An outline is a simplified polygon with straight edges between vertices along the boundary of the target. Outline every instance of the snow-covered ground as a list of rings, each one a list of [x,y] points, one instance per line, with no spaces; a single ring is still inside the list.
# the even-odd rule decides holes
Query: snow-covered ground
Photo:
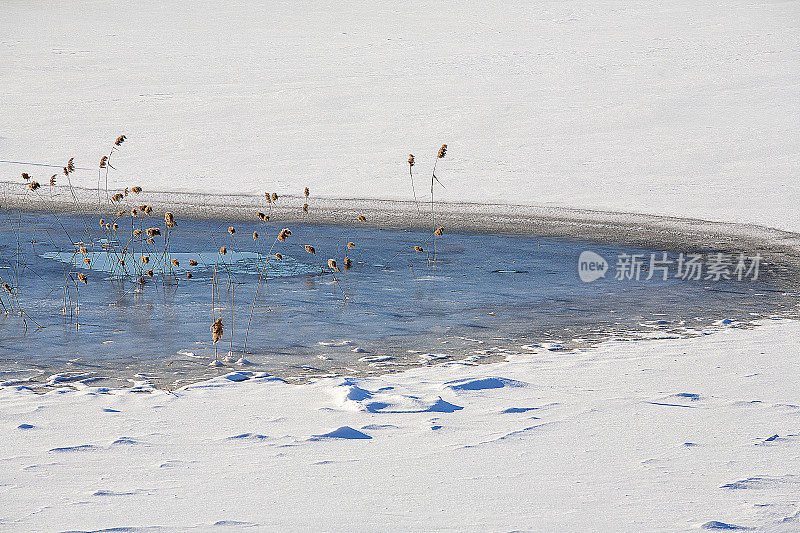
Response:
[[[277,2],[148,2],[5,2],[0,9],[0,179],[16,179],[25,171],[44,183],[55,169],[13,162],[62,165],[75,156],[74,184],[94,187],[97,164],[119,133],[129,137],[114,159],[111,184],[165,191],[262,194],[263,190],[337,198],[411,199],[406,157],[417,155],[416,194],[424,198],[436,149],[445,141],[451,149],[436,171],[447,188],[437,190],[437,200],[590,208],[756,224],[800,232],[798,162],[800,147],[800,3],[787,1],[696,1],[394,2],[345,3]],[[701,338],[610,343],[578,353],[541,350],[490,365],[447,364],[369,379],[332,378],[301,386],[239,373],[171,393],[64,389],[42,395],[11,387],[0,389],[0,531],[55,531],[126,527],[142,530],[289,529],[404,530],[669,531],[740,526],[773,531],[800,531],[800,377],[797,322],[775,321],[753,329],[732,328]]]
[[[78,167],[93,168],[120,132],[130,136],[111,176],[115,185],[179,191],[300,193],[308,185],[317,196],[411,199],[406,159],[409,151],[418,157],[417,193],[423,195],[437,148],[446,141],[451,149],[438,174],[447,188],[436,193],[441,200],[561,205],[753,223],[800,231],[796,208],[800,187],[797,172],[800,149],[800,2],[682,0],[655,2],[564,0],[528,2],[239,2],[106,2],[78,0],[64,3],[4,2],[0,17],[0,160],[61,164],[74,155]],[[26,171],[47,178],[50,170],[0,163],[4,179]],[[95,171],[76,174],[76,182],[94,186]]]
[[[249,525],[261,530],[682,531],[719,523],[768,531],[800,530],[800,476],[796,473],[800,451],[800,361],[797,356],[798,322],[769,321],[753,331],[731,327],[703,338],[615,343],[580,352],[527,350],[503,363],[480,365],[446,364],[378,378],[332,378],[301,386],[239,372],[170,393],[63,389],[43,395],[10,388],[0,390],[0,429],[4,437],[0,457],[0,529],[7,531],[60,531],[126,527],[125,531],[239,530]]]

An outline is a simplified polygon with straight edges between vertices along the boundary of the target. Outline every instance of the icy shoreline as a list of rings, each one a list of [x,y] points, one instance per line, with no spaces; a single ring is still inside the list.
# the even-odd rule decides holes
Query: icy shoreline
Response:
[[[142,393],[87,387],[80,391],[63,389],[40,395],[11,387],[0,390],[0,422],[11,443],[2,459],[7,475],[3,489],[13,504],[0,515],[0,526],[11,529],[91,530],[127,526],[131,531],[233,528],[340,529],[357,522],[360,529],[485,529],[685,531],[722,524],[787,532],[797,527],[796,478],[788,467],[800,442],[795,425],[800,402],[795,338],[800,332],[800,322],[766,320],[756,329],[725,328],[706,338],[605,343],[593,349],[558,352],[540,349],[489,366],[448,363],[383,377],[323,379],[297,387],[268,376],[237,372],[170,392]],[[185,497],[200,482],[208,490]]]

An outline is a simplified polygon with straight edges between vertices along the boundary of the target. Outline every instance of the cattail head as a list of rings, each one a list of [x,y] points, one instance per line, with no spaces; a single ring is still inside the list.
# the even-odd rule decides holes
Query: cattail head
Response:
[[[180,265],[179,261],[176,259],[172,259],[171,262],[172,265],[176,267],[179,267]]]
[[[355,244],[352,242],[348,242],[346,246],[348,248],[346,249],[351,249],[355,247]]]
[[[439,150],[437,156],[440,159],[445,157],[446,156],[447,148],[447,144],[443,144]]]
[[[173,215],[171,212],[166,212],[164,216],[165,219],[166,227],[175,227],[176,225]]]
[[[272,202],[276,202],[278,198],[278,197],[277,193],[273,192],[271,195],[271,200]]]
[[[310,194],[310,191],[308,187],[305,187],[304,192],[305,197],[308,198]]]
[[[236,231],[234,227],[232,226],[228,228],[228,233],[231,235],[235,235]]]
[[[444,229],[443,227],[439,227],[434,231],[434,235],[438,236],[442,236],[443,235]]]
[[[145,230],[145,233],[152,239],[153,237],[161,235],[160,229],[158,228],[149,228]]]
[[[222,338],[224,330],[221,316],[214,321],[210,327],[212,334],[213,343],[215,344]]]
[[[359,215],[356,219],[357,221],[362,222],[366,222],[366,217],[363,215]]]
[[[56,184],[56,174],[53,174],[50,178],[49,182],[51,186],[55,186]]]
[[[198,264],[198,262],[196,260],[192,259],[189,260],[189,265],[192,266],[197,266]]]
[[[414,246],[414,248],[415,252],[420,253],[424,252],[424,249],[422,247],[418,246]]]
[[[74,163],[74,158],[70,158],[68,161],[66,168],[69,173],[70,173],[74,172],[75,168]]]
[[[125,134],[121,135],[114,141],[115,146],[119,146],[125,142],[126,138]]]
[[[327,264],[329,269],[334,271],[339,272],[340,270],[337,266],[335,259],[330,258],[332,259],[328,259]]]
[[[415,159],[413,154],[409,154],[408,163],[410,167],[413,167],[415,164]]]
[[[40,186],[39,182],[38,182],[34,180],[30,182],[28,186],[31,191],[36,191]]]
[[[141,262],[144,264],[148,264],[150,259],[148,255],[142,255],[141,258]]]
[[[100,161],[100,168],[106,168],[108,160],[108,156],[103,156]]]
[[[282,242],[286,241],[287,237],[291,235],[291,231],[287,228],[283,228],[278,235],[277,239]]]
[[[88,254],[88,248],[85,246],[81,246],[79,249],[79,251],[80,253],[85,255]]]
[[[257,240],[259,236],[258,232],[256,232],[254,231],[252,235],[253,236],[253,240]]]
[[[307,252],[311,254],[315,254],[315,249],[313,246],[309,245],[305,245],[304,247]]]
[[[125,196],[121,193],[116,193],[116,194],[112,196],[112,202],[120,202],[124,197]]]
[[[23,172],[21,175],[24,180],[26,181],[30,181],[31,178],[29,174]]]
[[[351,268],[352,266],[352,262],[348,256],[345,256],[344,261],[344,266],[346,270]]]
[[[78,278],[82,283],[87,284],[88,279],[86,275],[82,273],[78,273]]]
[[[308,213],[308,207],[309,209],[308,203],[304,203],[303,207],[303,211],[306,213]]]
[[[282,255],[280,253],[276,253],[275,256],[276,260],[282,260]]]
[[[227,253],[227,248],[224,246],[223,246],[219,249],[219,253],[222,255],[226,255]]]
[[[136,194],[138,194],[142,192],[142,188],[139,186],[135,186],[131,188],[131,191]]]

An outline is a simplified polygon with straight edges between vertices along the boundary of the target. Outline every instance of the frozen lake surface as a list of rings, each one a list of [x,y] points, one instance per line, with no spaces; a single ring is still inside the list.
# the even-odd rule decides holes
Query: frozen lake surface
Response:
[[[247,333],[247,369],[289,377],[381,373],[451,358],[478,362],[535,349],[559,350],[610,338],[699,334],[696,330],[720,320],[742,322],[796,310],[797,297],[765,263],[760,265],[758,279],[737,279],[735,255],[728,270],[732,280],[678,278],[678,251],[668,253],[667,281],[660,270],[648,279],[651,253],[662,260],[662,250],[644,250],[558,239],[449,232],[436,239],[436,266],[431,265],[433,243],[429,232],[380,229],[361,225],[333,226],[258,221],[236,224],[236,235],[229,234],[227,221],[179,219],[169,238],[169,253],[164,255],[166,231],[162,217],[105,219],[119,224],[117,231],[100,230],[99,216],[5,212],[0,233],[0,276],[13,290],[3,292],[2,301],[12,312],[0,316],[0,382],[50,386],[84,382],[121,386],[146,382],[169,388],[229,372],[231,368],[210,366],[215,356],[209,326],[221,313],[225,332],[217,346],[219,357],[232,367],[241,358]],[[609,262],[606,276],[588,284],[578,278],[578,257],[589,249]],[[642,269],[638,279],[616,279],[619,254],[640,254]],[[132,230],[159,227],[162,234],[148,244],[144,233],[134,237]],[[326,266],[330,257],[342,268],[346,254],[354,266],[336,273]],[[275,240],[283,226],[293,231],[285,243]],[[212,306],[212,284],[216,270],[219,298]],[[705,250],[703,260],[707,269],[715,251]],[[82,284],[76,274],[86,274],[88,283]],[[750,258],[758,250],[741,250]],[[314,246],[315,255],[306,251],[304,245]],[[151,258],[143,267],[141,255]]]

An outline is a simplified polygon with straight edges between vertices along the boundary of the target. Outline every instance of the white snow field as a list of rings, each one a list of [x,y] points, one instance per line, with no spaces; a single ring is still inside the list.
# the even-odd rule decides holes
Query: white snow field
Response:
[[[437,200],[619,211],[750,224],[800,232],[800,1],[677,1],[383,2],[64,2],[59,4],[13,0],[0,5],[0,181],[18,181],[22,171],[43,182],[71,157],[75,157],[74,185],[95,187],[98,163],[119,133],[129,139],[113,157],[112,187],[139,185],[150,191],[300,195],[307,185],[315,197],[411,200],[407,154],[417,155],[416,193],[426,199],[435,151],[446,142],[449,152],[438,168]],[[0,531],[211,531],[238,530],[677,531],[749,528],[761,531],[800,531],[800,323],[776,319],[752,329],[732,327],[699,338],[613,342],[579,352],[522,349],[505,362],[486,365],[446,363],[377,378],[335,377],[300,386],[241,371],[173,392],[60,388],[43,395],[12,385],[0,390]]]
[[[800,145],[800,3],[787,1],[642,1],[430,2],[384,1],[362,2],[76,2],[4,2],[0,15],[0,160],[61,165],[74,155],[77,167],[94,169],[119,133],[129,135],[123,151],[115,156],[114,186],[138,185],[157,190],[301,194],[306,185],[319,197],[412,199],[406,157],[413,152],[418,160],[417,194],[424,196],[438,146],[448,142],[450,152],[437,173],[447,188],[437,191],[439,200],[553,205],[746,222],[800,231],[798,161]],[[18,178],[22,170],[47,179],[50,169],[0,163],[2,179]],[[76,184],[96,185],[95,170],[74,175]]]
[[[115,528],[124,531],[306,530],[609,531],[684,531],[725,526],[787,532],[800,530],[800,456],[800,362],[797,357],[798,322],[769,321],[753,331],[732,327],[706,337],[614,343],[581,352],[526,350],[502,363],[485,365],[445,364],[377,378],[330,378],[298,386],[240,371],[174,392],[141,393],[86,387],[82,390],[61,389],[42,395],[12,388],[0,389],[0,428],[4,437],[0,457],[0,529],[7,531],[82,531]]]

